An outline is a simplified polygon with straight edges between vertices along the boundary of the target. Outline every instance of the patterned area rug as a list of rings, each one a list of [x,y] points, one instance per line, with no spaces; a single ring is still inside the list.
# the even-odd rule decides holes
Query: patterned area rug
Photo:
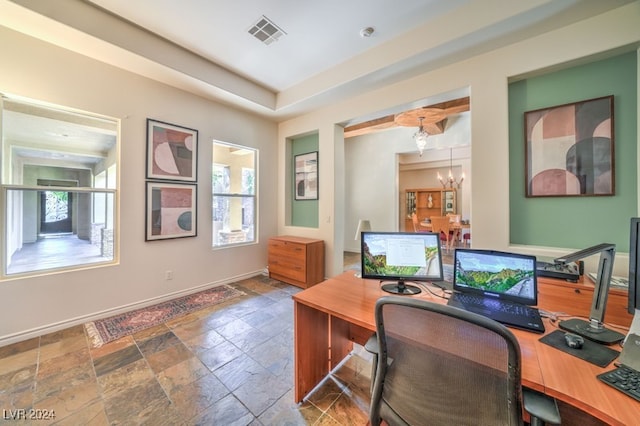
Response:
[[[139,309],[85,324],[85,328],[91,340],[92,346],[96,348],[119,338],[129,335],[165,322],[176,317],[213,305],[220,303],[245,294],[241,291],[227,285],[221,285],[207,290]]]

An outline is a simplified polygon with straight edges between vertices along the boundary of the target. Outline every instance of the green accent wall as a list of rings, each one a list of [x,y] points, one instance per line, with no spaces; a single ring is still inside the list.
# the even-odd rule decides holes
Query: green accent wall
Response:
[[[319,201],[323,194],[318,190],[318,200],[295,200],[295,193],[291,194],[292,205],[291,214],[291,225],[304,227],[315,228],[319,228]],[[295,168],[294,159],[296,155],[317,151],[319,146],[319,138],[317,133],[306,136],[292,139],[291,150],[292,155],[290,160],[292,165],[291,170],[292,188],[295,192]],[[318,165],[322,160],[319,154],[318,155]]]
[[[509,87],[509,157],[510,243],[515,244],[582,249],[600,243],[615,243],[618,252],[629,252],[629,219],[637,215],[637,59],[634,51],[622,55],[511,83]],[[601,97],[614,95],[614,142],[615,196],[589,196],[525,198],[525,165],[524,112],[533,110]]]

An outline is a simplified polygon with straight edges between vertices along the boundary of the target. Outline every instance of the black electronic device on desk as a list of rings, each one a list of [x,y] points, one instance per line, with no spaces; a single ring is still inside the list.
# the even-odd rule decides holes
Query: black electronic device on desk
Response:
[[[600,256],[591,308],[588,320],[576,319],[570,319],[559,322],[559,327],[564,330],[578,335],[601,344],[610,345],[621,341],[626,337],[622,334],[606,328],[603,323],[607,302],[609,288],[612,274],[616,248],[615,244],[603,243],[598,245],[587,248],[563,257],[554,259],[554,262],[560,265],[566,265],[592,255],[600,253]]]
[[[583,268],[583,262],[580,261],[576,262],[571,262],[567,264],[559,263],[555,260],[552,262],[546,262],[538,260],[536,263],[536,270],[538,277],[546,277],[566,280],[570,282],[578,282],[579,278],[584,273]]]

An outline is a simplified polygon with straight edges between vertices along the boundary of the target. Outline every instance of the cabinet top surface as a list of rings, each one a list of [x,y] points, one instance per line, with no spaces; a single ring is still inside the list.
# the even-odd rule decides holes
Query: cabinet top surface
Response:
[[[272,237],[269,239],[275,240],[286,241],[300,243],[309,244],[307,243],[323,242],[323,240],[304,237],[292,236],[286,235],[282,235],[284,236],[278,236]]]

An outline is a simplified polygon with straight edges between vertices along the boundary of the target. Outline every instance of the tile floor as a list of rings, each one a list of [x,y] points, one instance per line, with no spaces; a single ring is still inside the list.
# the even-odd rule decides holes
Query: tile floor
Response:
[[[247,295],[181,317],[92,350],[82,325],[0,348],[0,424],[116,425],[366,425],[369,402],[370,356],[359,346],[342,366],[300,405],[293,402],[293,303],[291,297],[299,288],[260,276],[231,284]],[[25,415],[45,417],[54,412],[56,418],[34,422],[24,419]]]

